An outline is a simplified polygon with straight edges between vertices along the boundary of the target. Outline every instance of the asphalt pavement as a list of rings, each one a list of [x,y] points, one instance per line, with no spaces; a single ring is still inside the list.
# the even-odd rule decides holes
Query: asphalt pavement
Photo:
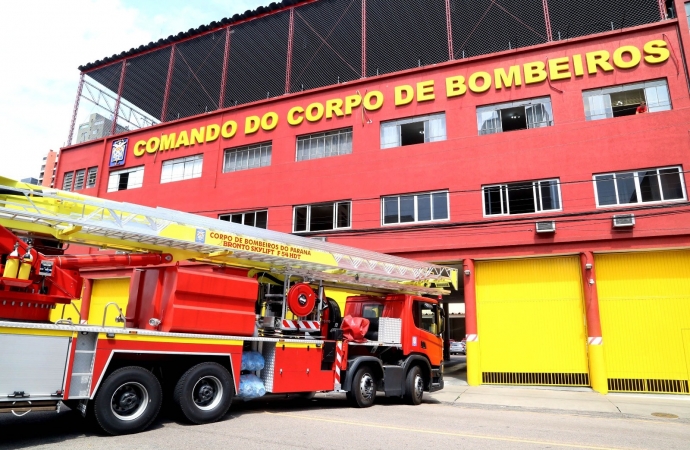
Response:
[[[66,410],[60,413],[37,413],[21,418],[0,414],[0,448],[77,449],[221,449],[233,448],[252,449],[327,449],[342,448],[389,449],[444,448],[480,449],[566,448],[607,449],[688,449],[690,441],[690,396],[628,395],[602,395],[586,389],[567,389],[488,386],[471,387],[466,384],[461,361],[455,370],[448,371],[446,390],[426,395],[422,406],[409,406],[396,399],[378,397],[375,406],[365,409],[350,408],[343,394],[320,394],[310,401],[276,397],[247,402],[236,401],[227,416],[218,423],[194,427],[164,414],[148,431],[136,435],[115,437],[103,436],[88,425],[78,413]]]

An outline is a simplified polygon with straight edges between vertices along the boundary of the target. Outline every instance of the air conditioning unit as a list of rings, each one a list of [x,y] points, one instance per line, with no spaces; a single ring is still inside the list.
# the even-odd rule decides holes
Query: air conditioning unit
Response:
[[[556,222],[554,221],[546,221],[542,222],[536,222],[536,232],[539,233],[552,233],[556,231]]]
[[[634,214],[627,214],[623,215],[613,215],[613,227],[633,227],[635,224],[635,219]]]
[[[327,242],[327,237],[323,236],[317,236],[313,237],[310,237],[311,239],[320,241],[325,242]]]

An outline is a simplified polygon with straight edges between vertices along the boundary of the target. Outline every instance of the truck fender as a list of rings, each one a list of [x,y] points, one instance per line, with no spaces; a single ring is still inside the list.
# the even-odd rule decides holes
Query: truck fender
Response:
[[[342,385],[342,389],[345,391],[351,391],[352,380],[359,367],[363,365],[368,365],[372,367],[379,379],[383,376],[383,369],[381,361],[377,358],[372,356],[359,356],[353,359],[349,360],[345,376],[345,379]]]
[[[431,365],[428,360],[428,359],[420,355],[410,355],[403,363],[404,372],[402,387],[403,395],[405,395],[405,383],[404,381],[409,369],[415,365],[419,365],[422,370],[422,374],[425,379],[425,390],[429,390],[431,381]]]

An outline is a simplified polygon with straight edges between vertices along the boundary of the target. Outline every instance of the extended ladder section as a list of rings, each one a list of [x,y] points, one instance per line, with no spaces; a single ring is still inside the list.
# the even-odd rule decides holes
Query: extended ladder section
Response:
[[[124,203],[31,185],[0,177],[0,224],[7,228],[52,236],[63,242],[129,252],[163,252],[172,254],[177,261],[188,260],[237,266],[298,276],[309,279],[409,293],[438,295],[449,293],[441,287],[452,285],[457,288],[457,273],[456,269],[354,248],[303,237],[246,226],[162,208],[153,208]]]

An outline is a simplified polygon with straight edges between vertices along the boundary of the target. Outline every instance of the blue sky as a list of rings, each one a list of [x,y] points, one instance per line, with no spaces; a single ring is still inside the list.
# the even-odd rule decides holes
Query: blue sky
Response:
[[[264,0],[36,0],[29,2],[1,2],[0,14],[4,19],[0,28],[0,53],[3,57],[2,81],[0,85],[0,133],[4,139],[0,149],[0,175],[18,179],[38,175],[42,157],[51,149],[56,150],[64,145],[67,139],[79,78],[78,66],[174,34],[270,3]]]

